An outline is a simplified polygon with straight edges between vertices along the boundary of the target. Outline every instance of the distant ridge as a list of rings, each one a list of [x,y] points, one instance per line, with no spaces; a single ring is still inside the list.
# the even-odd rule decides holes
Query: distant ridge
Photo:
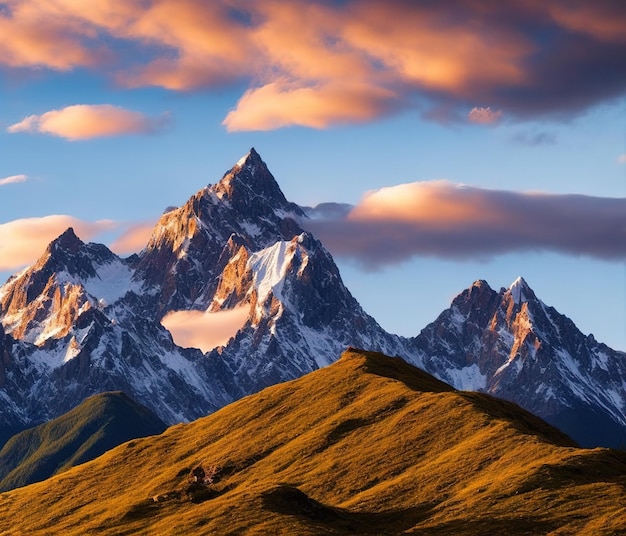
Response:
[[[626,512],[622,506],[626,481],[626,453],[604,449],[588,450],[576,449],[570,439],[518,406],[483,394],[459,392],[397,358],[351,349],[334,364],[293,381],[270,387],[190,424],[171,427],[162,435],[131,441],[94,460],[41,483],[10,491],[0,499],[0,533],[127,534],[240,534],[313,535],[394,534],[517,535],[558,533],[583,535],[620,534],[626,530]],[[190,472],[199,465],[212,470],[212,483],[204,485],[193,481]]]
[[[122,392],[108,392],[93,396],[68,413],[46,423],[24,431],[11,438],[0,451],[0,492],[43,480],[77,465],[95,458],[118,445],[131,439],[157,434],[165,431],[166,425],[146,408],[138,404]]]

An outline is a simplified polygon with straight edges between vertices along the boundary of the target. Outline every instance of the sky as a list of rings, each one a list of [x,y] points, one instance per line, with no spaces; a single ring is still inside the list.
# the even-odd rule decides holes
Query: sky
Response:
[[[252,146],[259,152],[290,201],[310,207],[323,202],[349,203],[352,210],[309,225],[334,256],[347,286],[368,312],[390,332],[414,336],[448,306],[454,296],[480,278],[498,290],[522,275],[543,301],[573,319],[581,331],[616,349],[626,350],[626,5],[620,1],[456,0],[445,2],[419,1],[181,0],[0,0],[0,246],[0,276],[2,280],[38,259],[48,242],[71,225],[83,240],[105,243],[122,256],[142,249],[152,226],[166,207],[181,204],[200,188],[218,181]]]

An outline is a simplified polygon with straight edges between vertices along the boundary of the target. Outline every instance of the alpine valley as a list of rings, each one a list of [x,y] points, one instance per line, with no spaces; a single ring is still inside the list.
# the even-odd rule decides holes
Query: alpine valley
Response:
[[[148,408],[167,424],[192,421],[265,387],[302,376],[336,361],[347,347],[358,347],[399,357],[459,389],[485,392],[515,403],[548,421],[583,446],[626,446],[626,355],[582,334],[572,321],[541,301],[521,277],[507,289],[494,290],[480,280],[457,296],[448,309],[413,339],[387,333],[359,304],[344,285],[331,255],[307,229],[308,211],[287,200],[259,154],[253,148],[216,184],[201,189],[181,207],[167,210],[156,225],[146,248],[137,255],[121,259],[103,245],[82,242],[70,228],[52,242],[34,265],[13,276],[0,289],[0,445],[22,430],[51,420],[80,405],[89,396],[106,391],[121,391]],[[222,312],[236,310],[246,313],[239,330],[227,343],[207,351],[178,346],[161,322],[168,314],[180,311]]]

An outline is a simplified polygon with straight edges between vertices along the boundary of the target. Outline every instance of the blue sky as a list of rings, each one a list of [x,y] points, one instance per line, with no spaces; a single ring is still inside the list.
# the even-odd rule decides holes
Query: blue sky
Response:
[[[515,229],[502,221],[493,225],[504,230],[496,236],[483,230],[487,244],[479,256],[458,252],[464,231],[473,221],[454,220],[439,249],[396,243],[395,257],[386,260],[373,243],[355,251],[342,221],[332,222],[328,242],[348,286],[366,310],[390,331],[413,336],[476,279],[486,279],[494,289],[509,285],[519,274],[541,299],[575,321],[584,333],[626,351],[626,10],[616,2],[509,2],[506,9],[469,1],[449,2],[445,10],[427,2],[94,2],[79,8],[71,1],[14,0],[0,3],[0,274],[3,279],[37,257],[59,227],[71,222],[83,239],[114,244],[123,232],[153,224],[165,207],[180,204],[200,188],[219,179],[253,145],[268,165],[288,199],[307,206],[327,201],[353,203],[363,212],[382,188],[445,179],[448,186],[433,193],[437,204],[451,192],[476,213],[476,195],[489,210],[501,210],[499,191],[513,194],[512,203],[534,200],[526,192],[550,194],[546,209],[530,208],[519,215],[525,231],[533,210],[550,210],[552,201],[566,214],[554,239],[544,240],[535,229],[516,242]],[[393,242],[395,235],[387,231],[395,216],[388,210],[351,221],[381,228],[380,236]],[[418,225],[441,226],[443,218],[432,215]],[[568,220],[567,202],[585,205]],[[418,231],[412,218],[400,222],[409,234]],[[575,236],[588,227],[599,234]],[[501,247],[511,232],[511,248]]]

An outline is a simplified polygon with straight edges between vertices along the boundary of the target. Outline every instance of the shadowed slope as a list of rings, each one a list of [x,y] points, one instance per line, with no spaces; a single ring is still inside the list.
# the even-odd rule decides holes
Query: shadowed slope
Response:
[[[0,495],[0,533],[123,534],[459,534],[543,534],[560,529],[562,533],[609,534],[626,529],[626,509],[622,508],[626,482],[626,454],[605,449],[583,450],[576,448],[569,438],[513,404],[504,403],[487,395],[458,392],[398,359],[351,349],[336,363],[297,380],[265,389],[192,424],[174,426],[160,436],[130,441],[95,460],[46,481]],[[206,487],[189,482],[189,471],[199,463],[218,466],[218,480]]]
[[[110,392],[93,396],[71,411],[49,422],[24,431],[11,438],[0,452],[0,490],[5,490],[43,480],[77,465],[93,459],[118,445],[131,439],[162,433],[167,426],[146,408],[138,404],[122,392]]]

